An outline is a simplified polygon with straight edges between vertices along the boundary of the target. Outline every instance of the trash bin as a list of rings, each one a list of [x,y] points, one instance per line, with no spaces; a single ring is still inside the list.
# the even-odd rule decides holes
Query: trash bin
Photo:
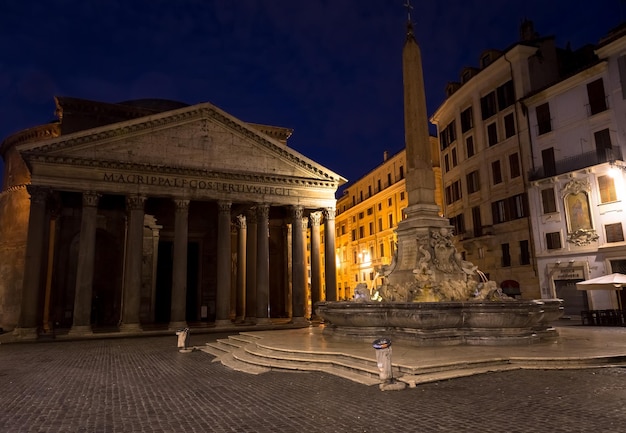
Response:
[[[391,356],[392,351],[391,346],[391,340],[387,338],[381,338],[374,341],[373,344],[374,349],[376,349],[376,354],[377,366],[379,370],[380,379],[384,382],[390,382],[393,378]]]
[[[187,349],[189,340],[189,328],[183,328],[185,329],[180,329],[176,331],[176,335],[178,336],[178,348],[181,349]]]

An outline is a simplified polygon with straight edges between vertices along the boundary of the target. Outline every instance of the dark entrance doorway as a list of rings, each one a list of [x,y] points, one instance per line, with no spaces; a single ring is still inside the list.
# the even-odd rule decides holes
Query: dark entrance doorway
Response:
[[[581,311],[588,310],[588,301],[586,292],[581,290],[577,290],[576,283],[583,280],[555,280],[556,297],[562,299],[563,299],[564,316],[575,317],[580,317]]]
[[[171,314],[172,281],[173,273],[173,241],[159,241],[158,252],[156,286],[154,305],[155,305],[155,323],[169,323]],[[196,241],[188,243],[187,260],[187,280],[186,303],[186,315],[185,320],[191,322],[199,320],[198,294],[199,256],[199,245]]]

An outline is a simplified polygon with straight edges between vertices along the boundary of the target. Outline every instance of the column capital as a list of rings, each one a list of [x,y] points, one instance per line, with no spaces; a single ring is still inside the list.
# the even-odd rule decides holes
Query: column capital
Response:
[[[257,204],[256,206],[257,216],[261,218],[266,219],[269,217],[269,213],[270,205],[265,203],[261,203],[263,204]]]
[[[50,194],[50,188],[29,184],[26,187],[27,191],[30,195],[31,202],[42,204],[46,202]]]
[[[176,212],[188,212],[190,201],[191,200],[181,199],[174,199],[175,206],[176,208]]]
[[[102,195],[94,191],[85,191],[82,195],[82,199],[83,207],[97,207],[100,199]]]
[[[335,208],[330,207],[323,210],[325,220],[334,220],[335,218],[335,212],[336,212]]]
[[[146,196],[142,195],[134,194],[126,197],[126,202],[127,210],[143,210],[144,208],[145,202],[146,200]]]
[[[310,221],[312,227],[316,226],[316,227],[321,225],[322,212],[320,211],[316,211],[311,213],[309,217]]]
[[[218,209],[219,213],[230,213],[231,208],[232,206],[232,202],[228,201],[220,201],[222,200],[218,201]]]
[[[291,205],[290,208],[292,217],[296,220],[302,218],[304,213],[303,208],[303,206],[297,205]]]
[[[246,216],[248,224],[256,224],[257,220],[257,211],[255,206],[249,208],[246,212]]]
[[[245,229],[247,228],[246,221],[246,216],[242,214],[241,214],[236,217],[237,221],[237,224],[240,229]]]

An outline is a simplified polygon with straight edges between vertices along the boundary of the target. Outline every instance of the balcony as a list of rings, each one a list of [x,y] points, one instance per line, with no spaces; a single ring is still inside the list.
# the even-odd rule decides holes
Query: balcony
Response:
[[[556,161],[553,167],[549,167],[541,166],[534,170],[529,171],[528,176],[529,181],[533,181],[559,175],[581,169],[616,160],[622,160],[622,155],[621,148],[604,149],[604,153],[596,151],[587,152],[574,156]]]

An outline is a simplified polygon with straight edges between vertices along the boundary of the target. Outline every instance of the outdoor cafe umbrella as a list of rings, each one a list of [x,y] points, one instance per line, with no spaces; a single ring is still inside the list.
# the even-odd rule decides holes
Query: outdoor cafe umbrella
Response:
[[[577,290],[621,290],[626,284],[626,275],[619,273],[612,273],[614,274],[607,275],[576,283]],[[618,304],[621,304],[619,295],[617,296]],[[618,306],[621,310],[621,305]]]

